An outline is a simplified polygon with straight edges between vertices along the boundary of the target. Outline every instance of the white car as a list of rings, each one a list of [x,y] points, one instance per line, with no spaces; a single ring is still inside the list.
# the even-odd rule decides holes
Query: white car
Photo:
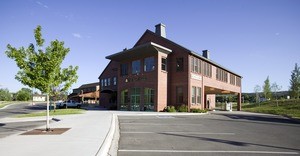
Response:
[[[59,108],[66,108],[70,107],[79,108],[81,107],[81,103],[75,102],[77,101],[69,100],[68,101],[60,102],[56,104],[56,107]]]

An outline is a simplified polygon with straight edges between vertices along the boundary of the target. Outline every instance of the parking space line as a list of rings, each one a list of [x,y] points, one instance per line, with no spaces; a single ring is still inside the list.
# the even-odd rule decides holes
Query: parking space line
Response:
[[[142,125],[157,126],[202,126],[202,124],[164,124],[150,123],[119,123],[122,125]]]
[[[122,134],[191,134],[206,135],[235,135],[235,133],[209,133],[193,132],[119,132]]]
[[[300,153],[296,152],[290,152],[272,151],[209,151],[191,150],[130,150],[122,149],[117,151],[122,152],[134,152],[138,153],[142,152],[153,153],[232,153],[249,154],[279,154],[292,155],[296,155]]]

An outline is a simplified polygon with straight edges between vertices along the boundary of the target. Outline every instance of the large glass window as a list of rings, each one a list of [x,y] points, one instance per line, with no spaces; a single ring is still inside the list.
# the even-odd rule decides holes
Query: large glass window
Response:
[[[183,88],[181,87],[176,87],[176,101],[178,104],[182,104],[183,102]]]
[[[128,64],[121,64],[121,76],[129,75],[128,74]]]
[[[154,57],[147,57],[149,58],[145,58],[144,61],[144,70],[145,72],[152,71],[155,69]]]
[[[122,91],[121,92],[121,105],[120,109],[123,110],[128,110],[128,104],[129,100],[128,91],[127,89]]]
[[[167,58],[162,58],[161,61],[161,70],[167,71]]]
[[[132,74],[136,74],[140,73],[141,63],[141,61],[139,60],[135,60],[137,61],[133,61],[132,64]]]
[[[177,58],[176,61],[176,71],[183,71],[184,67],[183,69],[183,58]]]
[[[131,110],[135,111],[139,111],[140,109],[140,88],[132,88],[131,91],[131,100],[130,98],[131,102]]]
[[[154,109],[154,89],[150,88],[145,88],[144,91],[144,110],[147,111],[153,111]]]
[[[192,86],[192,104],[196,104],[196,87]]]

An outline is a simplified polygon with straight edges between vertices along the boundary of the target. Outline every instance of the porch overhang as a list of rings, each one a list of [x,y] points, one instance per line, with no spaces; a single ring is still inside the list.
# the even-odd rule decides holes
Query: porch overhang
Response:
[[[168,54],[172,52],[172,50],[157,44],[152,42],[148,42],[148,43],[143,44],[132,48],[127,50],[127,49],[124,50],[120,52],[116,53],[112,55],[107,56],[106,59],[109,59],[115,61],[120,62],[128,60],[132,60],[141,58],[141,56],[148,57],[146,56],[151,56],[159,52],[163,53]]]
[[[204,89],[205,89],[205,93],[208,94],[236,94],[236,95],[240,92],[237,92],[225,89],[216,88],[208,86],[205,86]]]

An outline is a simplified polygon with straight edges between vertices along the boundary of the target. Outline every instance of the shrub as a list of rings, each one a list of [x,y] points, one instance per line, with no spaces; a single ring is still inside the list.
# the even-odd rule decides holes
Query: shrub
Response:
[[[174,106],[170,106],[172,107],[168,106],[164,108],[164,112],[176,112],[176,110]]]
[[[190,109],[190,112],[195,113],[206,113],[207,111],[208,110],[196,109]]]
[[[177,108],[178,112],[187,112],[188,111],[188,107],[186,105],[182,105]]]

